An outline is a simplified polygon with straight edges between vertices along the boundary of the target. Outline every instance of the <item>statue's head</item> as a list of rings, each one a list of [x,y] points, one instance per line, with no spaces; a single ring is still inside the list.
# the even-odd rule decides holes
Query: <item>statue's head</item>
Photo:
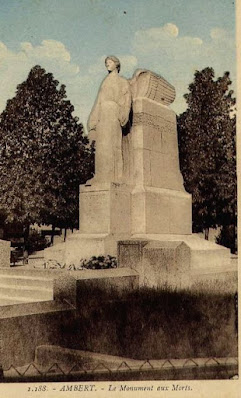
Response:
[[[105,65],[109,73],[113,71],[114,69],[118,69],[117,70],[119,74],[121,64],[120,63],[119,59],[117,57],[113,56],[107,56],[105,60]]]

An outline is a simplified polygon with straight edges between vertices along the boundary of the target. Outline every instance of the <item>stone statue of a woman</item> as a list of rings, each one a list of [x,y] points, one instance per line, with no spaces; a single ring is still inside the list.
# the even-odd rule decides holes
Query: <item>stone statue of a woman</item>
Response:
[[[123,176],[122,134],[122,129],[128,121],[131,105],[131,93],[130,86],[127,80],[119,75],[120,67],[120,60],[114,56],[108,56],[105,60],[106,67],[109,73],[102,83],[96,101],[89,117],[88,123],[89,139],[96,141],[95,164],[95,174],[94,181],[103,183],[112,182],[122,182]]]

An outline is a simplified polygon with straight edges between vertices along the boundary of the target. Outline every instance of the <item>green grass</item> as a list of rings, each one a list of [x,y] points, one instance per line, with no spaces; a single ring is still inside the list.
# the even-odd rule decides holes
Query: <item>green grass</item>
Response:
[[[80,301],[79,312],[74,325],[68,331],[68,341],[65,345],[71,348],[81,349],[108,354],[140,359],[183,358],[217,356],[215,357],[237,356],[237,343],[236,316],[234,295],[229,293],[225,294],[183,291],[174,291],[166,289],[159,289],[141,288],[120,296],[114,291],[110,293],[95,289],[84,291]]]

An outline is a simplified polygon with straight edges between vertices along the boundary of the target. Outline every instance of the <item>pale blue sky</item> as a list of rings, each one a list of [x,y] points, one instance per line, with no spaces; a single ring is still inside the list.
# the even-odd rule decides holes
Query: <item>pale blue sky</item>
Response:
[[[0,0],[0,77],[2,84],[0,103],[0,112],[5,106],[6,100],[14,95],[16,85],[25,79],[32,65],[39,64],[53,74],[61,83],[66,84],[68,96],[75,106],[75,112],[85,124],[100,83],[106,73],[103,62],[104,57],[109,54],[117,55],[122,62],[122,74],[129,78],[136,68],[148,68],[161,75],[175,85],[177,92],[177,98],[172,108],[178,113],[185,109],[185,102],[182,97],[192,79],[195,69],[200,69],[206,66],[213,66],[218,76],[228,69],[231,73],[231,77],[235,82],[235,2],[227,0],[77,0]]]

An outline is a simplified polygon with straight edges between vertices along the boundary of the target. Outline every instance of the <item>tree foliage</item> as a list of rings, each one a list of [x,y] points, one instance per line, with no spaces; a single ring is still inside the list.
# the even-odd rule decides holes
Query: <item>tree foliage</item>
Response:
[[[52,74],[47,72],[39,66],[35,66],[31,70],[26,80],[17,87],[16,96],[7,102],[6,108],[2,113],[0,119],[0,207],[5,214],[7,222],[17,222],[26,227],[33,223],[44,223],[62,227],[75,227],[78,219],[78,200],[79,184],[85,183],[93,174],[93,148],[88,145],[88,141],[83,132],[83,127],[73,115],[74,107],[67,98],[64,84],[59,87],[59,82],[53,78]]]
[[[233,91],[229,89],[231,82],[228,71],[221,77],[214,79],[214,70],[208,67],[200,71],[196,71],[193,82],[189,86],[189,92],[184,95],[188,106],[186,111],[178,117],[178,135],[179,143],[180,165],[184,180],[186,190],[192,194],[193,202],[193,231],[202,231],[220,225],[236,224],[236,168],[235,131],[236,119],[232,113],[235,103],[233,96]]]

